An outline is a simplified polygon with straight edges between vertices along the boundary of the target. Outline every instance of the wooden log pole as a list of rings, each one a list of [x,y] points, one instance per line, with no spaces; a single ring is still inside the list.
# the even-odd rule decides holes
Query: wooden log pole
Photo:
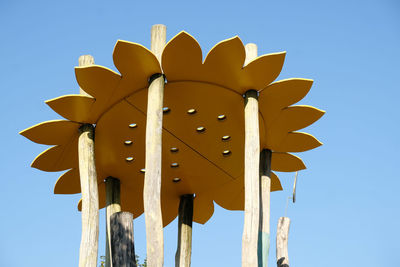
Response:
[[[81,190],[82,196],[82,209],[81,213],[82,219],[82,232],[80,248],[79,267],[97,267],[98,245],[99,223],[99,206],[98,193],[97,176],[95,164],[94,145],[94,127],[90,124],[86,124],[81,127],[78,145],[78,154]],[[79,57],[79,66],[86,66],[94,64],[94,58],[90,55],[83,55]],[[84,95],[88,95],[87,93],[80,88],[80,94]]]
[[[78,143],[79,167],[82,198],[82,234],[80,248],[79,267],[97,267],[98,246],[99,224],[99,211],[98,190],[96,169],[95,165],[94,144],[94,127],[90,124],[86,124],[80,127],[80,134]]]
[[[268,267],[268,262],[270,243],[270,208],[271,176],[271,158],[272,154],[271,150],[267,149],[263,149],[260,154],[260,214],[258,244],[258,257],[259,267]]]
[[[260,147],[259,132],[258,109],[258,92],[255,90],[250,90],[245,93],[245,106],[244,110],[245,116],[245,156],[244,160],[245,166],[245,174],[244,179],[245,189],[245,202],[244,223],[244,227],[242,239],[242,267],[254,267],[258,265],[258,259],[257,255],[258,251],[258,239],[260,203],[259,186],[259,165]],[[248,62],[255,58],[257,54],[257,48],[255,44],[248,44],[246,47],[246,62]]]
[[[156,74],[151,77],[148,92],[146,131],[145,174],[144,187],[143,191],[147,246],[147,263],[148,267],[163,267],[164,254],[163,227],[161,208],[161,179],[162,135],[163,103],[163,99],[165,80],[163,74]],[[163,25],[154,25],[151,30],[151,50],[157,57],[160,62],[161,54],[166,42],[166,27]]]
[[[83,55],[78,58],[79,66],[87,66],[94,65],[94,58],[90,55]],[[81,88],[80,89],[80,94],[87,96],[89,95]]]
[[[192,239],[192,233],[193,211],[193,207],[194,195],[192,194],[181,195],[179,208],[178,231],[178,243],[177,250],[175,256],[175,267],[190,267],[191,263]]]
[[[119,179],[113,177],[109,177],[105,180],[106,190],[106,258],[105,267],[109,267],[113,266],[111,258],[112,257],[111,250],[111,234],[110,229],[111,217],[113,214],[121,211],[120,196],[120,183]]]
[[[133,228],[133,215],[128,212],[116,212],[110,216],[110,229],[111,235],[110,237],[111,241],[110,243],[111,247],[112,263],[114,267],[136,267],[137,265],[135,255],[134,243]]]
[[[277,266],[280,267],[289,267],[288,246],[288,240],[290,224],[290,219],[287,217],[280,217],[278,221],[276,240],[276,250]]]

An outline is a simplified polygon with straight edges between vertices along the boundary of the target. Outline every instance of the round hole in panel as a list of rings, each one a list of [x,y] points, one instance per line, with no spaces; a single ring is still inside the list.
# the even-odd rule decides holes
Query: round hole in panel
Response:
[[[170,108],[168,107],[163,107],[163,113],[166,114],[170,112]]]
[[[231,136],[227,135],[226,135],[222,137],[222,141],[229,141],[231,138]]]
[[[187,113],[192,115],[196,113],[197,113],[196,109],[189,109],[187,112]]]
[[[179,163],[171,163],[171,167],[174,168],[175,168],[179,167]]]
[[[171,180],[175,183],[177,183],[181,181],[181,179],[180,178],[176,177]]]
[[[136,128],[137,126],[137,124],[135,123],[131,123],[130,125],[129,123],[129,128]]]
[[[202,126],[198,127],[197,127],[196,131],[197,129],[197,132],[201,133],[205,132],[206,128]]]
[[[134,158],[132,157],[127,157],[125,160],[128,162],[130,162],[134,161]]]
[[[170,150],[171,152],[175,153],[179,151],[180,150],[176,147],[171,147]]]
[[[231,155],[232,152],[229,150],[225,150],[222,152],[223,156],[227,156]]]
[[[124,141],[124,143],[127,147],[128,146],[132,145],[133,141],[129,140],[125,140],[127,141]]]
[[[219,114],[217,118],[219,118],[217,119],[221,121],[226,119],[226,115],[224,114],[221,114],[220,116]]]

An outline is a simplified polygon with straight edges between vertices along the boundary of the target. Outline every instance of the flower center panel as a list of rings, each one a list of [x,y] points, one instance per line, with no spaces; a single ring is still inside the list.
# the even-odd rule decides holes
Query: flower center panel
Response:
[[[201,82],[183,81],[181,82],[172,82],[166,84],[164,94],[164,110],[163,125],[164,129],[186,144],[203,157],[222,170],[233,179],[244,176],[244,100],[242,96],[228,89],[212,84]],[[127,98],[130,103],[145,113],[147,109],[147,101],[140,101],[148,91],[142,91]],[[264,142],[265,131],[263,120],[260,114],[260,145],[262,146]]]
[[[143,211],[143,190],[145,167],[145,141],[146,119],[145,113],[126,100],[122,100],[105,113],[98,122],[96,128],[96,139],[95,148],[97,169],[101,170],[101,179],[111,176],[121,180],[121,203],[123,210],[131,211],[135,217],[140,215]],[[161,194],[164,226],[173,220],[177,215],[179,203],[179,197],[184,194],[194,194],[198,195],[229,181],[232,178],[223,171],[172,134],[168,130],[163,130],[162,171],[162,190]],[[134,95],[138,102],[147,102],[147,89]],[[197,214],[207,213],[198,209]],[[164,118],[168,116],[168,111],[166,111]],[[196,213],[196,203],[194,212]],[[204,208],[198,206],[197,209]]]

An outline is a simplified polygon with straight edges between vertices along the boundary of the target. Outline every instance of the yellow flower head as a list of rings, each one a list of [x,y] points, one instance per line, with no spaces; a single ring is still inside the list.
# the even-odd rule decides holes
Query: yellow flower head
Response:
[[[54,190],[55,194],[71,194],[80,192],[77,144],[79,127],[84,123],[96,124],[95,155],[99,189],[100,207],[105,207],[105,188],[104,179],[111,176],[121,180],[121,209],[132,212],[136,218],[143,213],[143,187],[145,156],[145,139],[147,100],[147,89],[150,77],[157,73],[163,73],[167,79],[164,96],[162,171],[162,185],[161,200],[164,226],[168,224],[177,216],[180,195],[195,194],[194,207],[194,222],[205,223],[213,215],[214,201],[224,208],[232,210],[244,210],[244,123],[243,94],[250,89],[259,90],[260,147],[272,150],[272,170],[289,172],[305,169],[303,160],[287,152],[301,152],[317,147],[322,144],[311,135],[296,131],[306,127],[320,118],[325,112],[309,106],[291,106],[307,95],[313,80],[301,79],[288,79],[273,83],[280,73],[284,62],[285,52],[263,55],[245,65],[245,49],[240,39],[236,37],[220,42],[212,48],[204,60],[200,46],[194,38],[185,32],[181,32],[168,42],[162,54],[161,66],[153,53],[141,45],[118,40],[113,53],[114,64],[120,73],[95,65],[76,68],[76,77],[80,87],[91,96],[67,95],[46,102],[51,108],[67,120],[48,121],[24,130],[21,134],[35,142],[54,146],[40,154],[31,165],[43,171],[69,170],[58,179]],[[282,190],[278,177],[272,172],[271,191]]]

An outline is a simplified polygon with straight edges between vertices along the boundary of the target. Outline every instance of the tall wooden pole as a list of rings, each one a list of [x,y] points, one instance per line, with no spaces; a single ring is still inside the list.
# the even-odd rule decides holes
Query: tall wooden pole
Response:
[[[105,180],[106,188],[106,263],[105,267],[110,267],[112,266],[111,239],[111,233],[110,228],[111,217],[113,214],[121,211],[120,196],[120,182],[118,178],[109,177]],[[128,223],[133,225],[133,221]]]
[[[276,241],[276,250],[277,266],[280,267],[289,267],[288,246],[288,240],[290,224],[290,219],[287,217],[280,217],[278,223]]]
[[[78,146],[78,151],[79,165],[80,179],[82,198],[82,234],[80,248],[79,267],[97,267],[98,247],[99,221],[99,206],[98,193],[97,176],[95,163],[94,146],[94,127],[90,124],[81,125]],[[94,60],[92,56],[88,55],[84,55],[79,58],[79,66],[94,65]],[[81,94],[87,95],[81,88],[80,90]]]
[[[258,246],[258,257],[259,267],[267,267],[268,263],[269,250],[270,246],[270,207],[271,175],[271,158],[272,154],[271,150],[263,149],[260,154],[260,213],[259,235]]]
[[[110,226],[111,230],[110,243],[111,248],[112,262],[113,266],[118,267],[137,267],[135,256],[134,242],[133,233],[133,215],[128,212],[117,212],[110,216]]]
[[[194,198],[193,194],[188,194],[186,195],[182,195],[180,199],[179,211],[178,228],[178,245],[175,257],[175,267],[190,267],[191,261],[192,239],[192,232],[193,210],[193,204]]]
[[[94,127],[90,124],[86,124],[81,126],[78,146],[80,179],[82,196],[82,233],[80,249],[79,267],[97,267],[98,247],[99,223],[99,210],[98,191],[97,178],[94,153]]]
[[[83,55],[78,58],[79,66],[89,66],[95,64],[94,62],[94,58],[90,55]],[[80,94],[87,96],[89,95],[81,88],[80,89]]]
[[[259,213],[260,209],[259,200],[260,197],[259,192],[259,161],[260,147],[259,132],[258,109],[258,92],[255,90],[250,90],[245,93],[245,160],[245,175],[244,179],[245,189],[245,202],[244,225],[244,229],[242,239],[242,267],[256,267],[258,263],[257,251],[258,247]],[[246,47],[246,60],[247,62],[255,58],[257,54],[257,48],[255,44],[248,44]]]
[[[163,226],[161,208],[161,174],[162,132],[163,104],[163,98],[165,81],[163,74],[156,74],[151,77],[148,92],[147,119],[146,124],[146,145],[145,166],[144,197],[144,205],[147,245],[147,263],[149,267],[163,267],[164,250],[163,235]],[[154,25],[151,30],[151,50],[157,57],[161,62],[161,54],[166,42],[166,27],[163,25]]]

